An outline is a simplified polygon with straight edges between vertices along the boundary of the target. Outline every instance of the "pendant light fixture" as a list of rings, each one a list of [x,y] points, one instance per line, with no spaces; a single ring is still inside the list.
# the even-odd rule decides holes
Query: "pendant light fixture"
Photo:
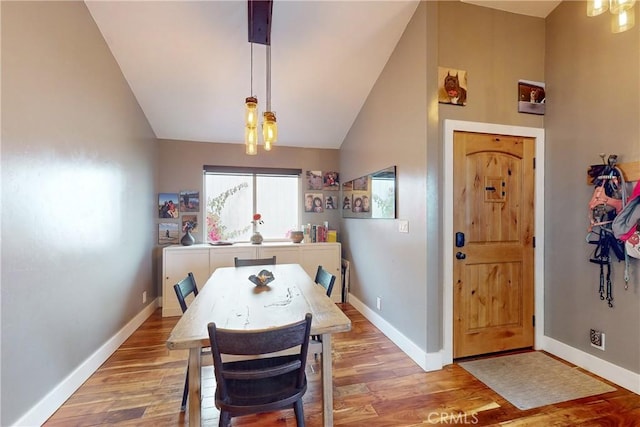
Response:
[[[258,116],[257,106],[258,102],[257,98],[253,96],[253,43],[250,43],[251,49],[251,64],[250,79],[251,95],[245,99],[245,152],[249,155],[257,155],[257,144],[258,140],[257,129]]]
[[[593,17],[601,14],[609,10],[611,17],[611,29],[612,33],[618,33],[626,31],[634,27],[635,23],[635,10],[634,8],[635,0],[587,0],[587,16]]]
[[[263,126],[262,133],[263,131],[264,148],[266,151],[270,151],[272,146],[277,140],[277,125],[275,113],[271,111],[271,46],[267,44],[266,49],[266,109],[268,110],[263,113]]]
[[[270,151],[273,145],[277,140],[277,126],[275,113],[271,109],[271,45],[270,41],[272,8],[272,0],[248,0],[248,33],[251,46],[251,87],[252,95],[245,100],[245,138],[246,154],[253,155],[257,154],[258,138],[257,126],[258,122],[258,100],[253,94],[253,43],[266,45],[266,110],[263,114],[262,133],[265,151]]]

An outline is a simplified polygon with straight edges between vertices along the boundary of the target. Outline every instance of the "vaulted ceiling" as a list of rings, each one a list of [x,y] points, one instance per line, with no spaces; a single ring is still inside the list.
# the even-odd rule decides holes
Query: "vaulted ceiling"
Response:
[[[264,111],[266,79],[266,46],[253,44],[253,63],[247,31],[247,2],[242,0],[220,1],[97,1],[87,0],[86,4],[158,138],[223,143],[244,143],[244,99],[252,94],[258,97],[260,111]],[[370,1],[274,0],[271,34],[271,109],[278,115],[279,145],[321,148],[339,148],[419,3],[415,0]],[[545,16],[559,1],[467,1],[505,10],[507,6],[516,7],[515,13]]]

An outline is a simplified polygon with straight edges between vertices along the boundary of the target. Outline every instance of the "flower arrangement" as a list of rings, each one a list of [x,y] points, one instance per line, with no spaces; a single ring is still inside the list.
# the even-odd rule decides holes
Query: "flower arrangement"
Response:
[[[221,219],[223,210],[228,199],[240,191],[248,187],[248,183],[243,182],[207,200],[207,212],[206,216],[207,234],[208,241],[218,241],[228,239],[232,239],[247,232],[249,228],[249,226],[239,230],[229,231]]]
[[[253,224],[254,232],[254,234],[257,230],[257,225],[265,224],[264,223],[264,221],[262,219],[261,214],[257,213],[253,213],[253,218],[251,222]]]
[[[189,232],[193,230],[197,227],[197,222],[193,221],[185,221],[183,227],[183,232]]]

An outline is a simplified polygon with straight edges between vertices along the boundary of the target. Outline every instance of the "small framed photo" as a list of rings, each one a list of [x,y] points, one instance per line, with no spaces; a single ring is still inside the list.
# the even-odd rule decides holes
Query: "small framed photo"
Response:
[[[330,171],[328,172],[324,172],[323,179],[323,190],[336,191],[340,189],[339,177],[339,173],[334,171]]]
[[[336,209],[337,203],[337,197],[332,195],[325,195],[325,209],[330,210]]]
[[[194,232],[198,231],[197,222],[197,215],[182,215],[181,220],[181,228],[184,232],[186,223],[189,222],[197,225],[190,231]]]
[[[198,212],[200,208],[199,205],[199,191],[180,191],[180,212]]]
[[[342,209],[345,210],[351,210],[352,200],[352,196],[349,192],[349,194],[344,194],[344,196],[342,202]]]
[[[545,83],[525,80],[519,80],[518,85],[518,112],[525,113],[543,115],[545,114],[546,96],[545,87]]]
[[[165,219],[177,219],[179,215],[179,209],[178,205],[179,195],[176,193],[158,193],[158,218]]]
[[[463,106],[467,105],[467,71],[443,67],[438,67],[439,86],[438,99],[439,103]]]
[[[173,244],[178,243],[179,239],[179,224],[175,222],[167,223],[158,223],[158,244],[162,245]]]
[[[319,213],[324,212],[323,201],[323,193],[305,193],[305,212]]]
[[[307,190],[323,190],[323,177],[321,171],[306,171],[307,183]]]

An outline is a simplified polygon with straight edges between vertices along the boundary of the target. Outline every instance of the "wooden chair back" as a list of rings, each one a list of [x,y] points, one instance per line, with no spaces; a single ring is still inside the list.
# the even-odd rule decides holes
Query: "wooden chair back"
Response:
[[[174,289],[183,314],[187,309],[186,298],[193,293],[194,297],[198,295],[198,291],[193,273],[189,272],[187,276],[174,285]]]
[[[276,265],[276,257],[275,255],[269,258],[251,259],[240,259],[237,257],[234,258],[234,263],[235,267],[247,266],[270,265]]]
[[[336,279],[336,276],[330,273],[326,270],[319,264],[315,278],[316,283],[322,286],[326,289],[326,293],[328,297],[331,297],[332,290]]]
[[[302,398],[307,388],[305,369],[309,345],[312,315],[307,313],[303,320],[281,327],[252,331],[218,329],[215,323],[208,323],[208,331],[212,351],[216,384],[215,404],[220,410],[220,426],[228,425],[231,417],[272,411],[289,407],[294,409],[298,426],[304,426],[304,417],[302,405]],[[223,355],[249,356],[248,360],[243,360],[223,363]],[[299,349],[293,354],[254,357],[291,349]]]

